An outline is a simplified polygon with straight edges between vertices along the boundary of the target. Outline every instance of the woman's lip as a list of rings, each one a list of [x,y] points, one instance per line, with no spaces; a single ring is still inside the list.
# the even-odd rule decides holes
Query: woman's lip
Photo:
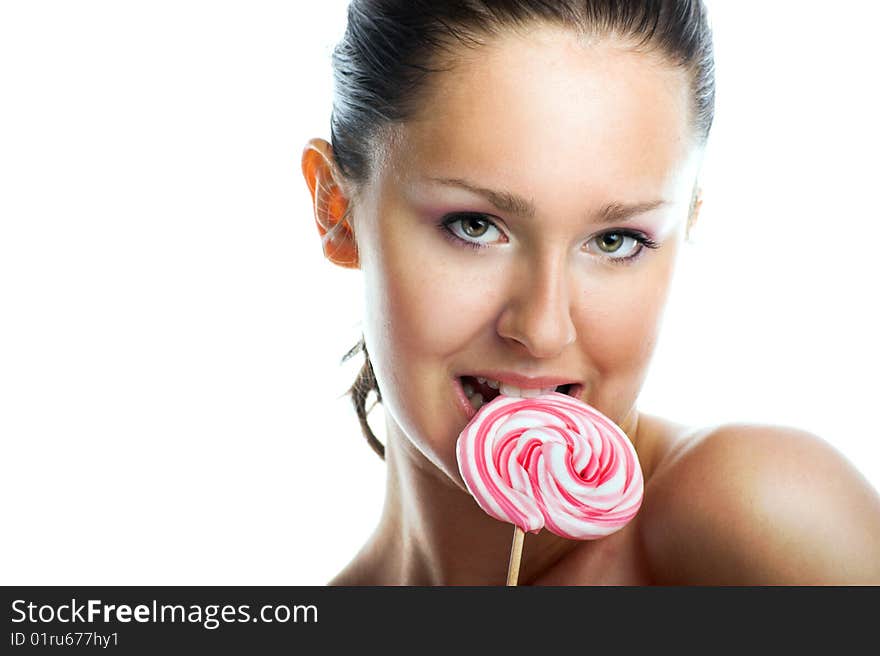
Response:
[[[459,379],[463,376],[468,376],[474,378],[480,377],[493,380],[522,389],[545,389],[550,387],[554,388],[566,384],[577,385],[571,377],[557,376],[543,376],[529,377],[514,372],[506,371],[482,371],[484,372],[468,373],[459,375]]]
[[[476,414],[476,410],[471,403],[463,389],[460,377],[454,377],[453,383],[458,401],[468,421]]]
[[[583,392],[584,386],[581,384],[574,383],[567,394],[575,399],[583,401],[580,397],[581,393]]]

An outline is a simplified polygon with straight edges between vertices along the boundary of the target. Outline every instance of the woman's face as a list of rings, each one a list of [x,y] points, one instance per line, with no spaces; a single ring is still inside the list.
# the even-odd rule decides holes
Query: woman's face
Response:
[[[380,385],[390,436],[417,458],[425,457],[460,486],[454,443],[474,411],[463,393],[464,383],[488,391],[471,379],[482,375],[533,389],[574,382],[571,392],[631,431],[635,420],[634,405],[654,348],[679,246],[682,241],[699,161],[690,125],[687,73],[662,62],[656,55],[632,53],[614,39],[586,44],[567,31],[543,26],[526,35],[511,34],[472,54],[451,72],[435,76],[419,117],[404,124],[389,140],[354,208],[354,221],[366,294],[365,340]]]

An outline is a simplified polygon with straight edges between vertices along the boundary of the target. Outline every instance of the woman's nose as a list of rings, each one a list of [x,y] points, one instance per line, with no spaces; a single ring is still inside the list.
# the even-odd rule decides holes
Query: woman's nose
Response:
[[[564,268],[558,263],[532,268],[519,279],[498,320],[497,331],[501,337],[517,342],[527,349],[530,354],[537,358],[550,358],[558,355],[576,339],[576,331],[571,315],[571,302]]]

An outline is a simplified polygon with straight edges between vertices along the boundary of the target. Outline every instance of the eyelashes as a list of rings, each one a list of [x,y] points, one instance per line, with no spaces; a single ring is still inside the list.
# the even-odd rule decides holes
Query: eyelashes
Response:
[[[473,241],[471,240],[485,236],[493,231],[503,236],[499,228],[484,214],[468,212],[446,215],[438,225],[444,237],[454,244],[477,250],[488,248],[492,242]],[[596,252],[605,255],[604,260],[614,264],[628,264],[641,257],[645,248],[656,249],[661,246],[645,234],[629,229],[612,229],[593,236],[587,243],[590,244],[616,237],[619,242],[625,245],[629,239],[636,250],[623,257],[614,257],[613,254],[625,249],[621,247],[606,251],[600,246]]]
[[[479,249],[487,247],[489,243],[471,241],[468,236],[474,238],[481,237],[493,230],[500,235],[504,235],[490,219],[485,215],[476,213],[462,213],[450,215],[441,222],[440,227],[444,229],[448,236],[468,247]],[[475,224],[485,226],[485,231],[478,235],[467,235],[468,229],[473,229]],[[458,229],[452,227],[457,225]],[[479,231],[479,227],[475,230]]]

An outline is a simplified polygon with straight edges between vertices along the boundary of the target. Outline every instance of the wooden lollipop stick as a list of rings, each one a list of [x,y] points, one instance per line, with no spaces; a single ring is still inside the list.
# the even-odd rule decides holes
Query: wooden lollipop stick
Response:
[[[519,573],[524,536],[524,532],[520,527],[516,526],[514,532],[509,563],[507,579],[507,586],[517,586],[518,577]]]

